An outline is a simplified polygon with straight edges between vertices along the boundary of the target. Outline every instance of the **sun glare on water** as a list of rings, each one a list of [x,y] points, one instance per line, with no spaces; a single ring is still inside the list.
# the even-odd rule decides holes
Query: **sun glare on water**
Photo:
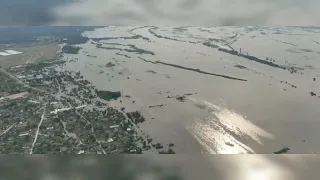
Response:
[[[273,162],[262,155],[257,155],[253,156],[249,155],[245,155],[241,157],[236,158],[238,159],[237,167],[241,174],[239,179],[239,175],[236,176],[232,178],[231,179],[256,180],[278,180],[291,179],[289,180],[295,179],[292,177],[292,173],[289,172],[288,169],[281,165],[274,162]]]
[[[196,122],[193,127],[191,132],[201,145],[211,154],[250,154],[255,153],[253,149],[247,145],[236,139],[236,137],[240,137],[245,136],[250,138],[257,143],[263,144],[260,137],[269,138],[273,138],[273,136],[264,130],[253,124],[243,116],[238,113],[231,110],[206,101],[201,101],[208,109],[212,110],[207,118],[203,119],[196,119]],[[191,100],[196,101],[195,98]]]

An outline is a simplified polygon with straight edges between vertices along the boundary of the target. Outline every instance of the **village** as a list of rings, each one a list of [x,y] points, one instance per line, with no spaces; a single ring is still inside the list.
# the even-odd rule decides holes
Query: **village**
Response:
[[[146,121],[138,111],[134,112],[126,112],[118,110],[108,106],[109,97],[115,99],[122,95],[116,92],[99,91],[81,76],[80,72],[70,72],[61,70],[65,62],[59,58],[56,60],[39,62],[11,67],[5,70],[1,68],[0,75],[0,153],[5,154],[55,154],[59,153],[66,154],[119,154],[123,153],[140,154],[146,151],[150,151],[163,154],[173,154],[173,144],[169,144],[165,146],[159,143],[154,143],[152,138],[139,130],[138,124]]]

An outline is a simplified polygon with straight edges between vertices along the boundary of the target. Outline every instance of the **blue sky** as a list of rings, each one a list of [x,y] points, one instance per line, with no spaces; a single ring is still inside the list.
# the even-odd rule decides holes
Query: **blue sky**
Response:
[[[181,26],[185,25],[200,26],[237,25],[296,26],[320,26],[320,12],[318,8],[320,7],[320,0],[0,0],[0,25],[98,25],[148,25]]]

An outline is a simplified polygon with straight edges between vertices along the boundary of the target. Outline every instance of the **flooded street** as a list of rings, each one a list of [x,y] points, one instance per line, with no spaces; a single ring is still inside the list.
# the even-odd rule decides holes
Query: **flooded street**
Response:
[[[138,110],[146,117],[147,121],[139,126],[154,139],[163,143],[173,142],[177,153],[237,154],[242,153],[272,153],[286,147],[290,148],[289,153],[319,153],[320,145],[318,141],[320,134],[318,130],[320,113],[320,76],[319,72],[320,64],[317,60],[320,56],[320,46],[316,44],[312,45],[312,40],[320,40],[320,30],[309,31],[298,28],[292,28],[289,33],[286,28],[280,29],[227,27],[223,28],[204,28],[190,27],[186,28],[124,27],[107,27],[85,32],[82,35],[91,39],[87,43],[78,45],[81,49],[78,54],[65,54],[64,58],[69,61],[65,68],[76,72],[80,71],[84,78],[91,82],[99,89],[109,91],[120,91],[123,97],[108,102],[110,106],[131,111]],[[292,42],[284,43],[290,38]]]

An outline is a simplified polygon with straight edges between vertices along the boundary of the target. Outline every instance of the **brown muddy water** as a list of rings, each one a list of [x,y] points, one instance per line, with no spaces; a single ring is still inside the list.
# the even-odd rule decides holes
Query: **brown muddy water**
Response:
[[[110,101],[109,105],[119,108],[125,107],[126,111],[139,110],[148,121],[140,126],[144,131],[156,140],[165,144],[174,142],[176,153],[181,154],[244,154],[250,153],[265,154],[271,154],[285,147],[290,149],[287,153],[320,153],[319,133],[320,122],[320,77],[319,68],[320,46],[312,41],[320,41],[320,32],[311,32],[298,28],[282,28],[277,29],[265,28],[240,28],[236,27],[220,28],[202,28],[194,27],[186,28],[182,31],[169,27],[158,28],[150,27],[108,27],[86,32],[82,36],[90,37],[90,41],[84,44],[78,45],[81,49],[78,54],[64,54],[64,58],[70,61],[65,68],[69,70],[80,71],[84,78],[90,81],[101,90],[114,91],[121,91],[122,97],[115,101]]]

